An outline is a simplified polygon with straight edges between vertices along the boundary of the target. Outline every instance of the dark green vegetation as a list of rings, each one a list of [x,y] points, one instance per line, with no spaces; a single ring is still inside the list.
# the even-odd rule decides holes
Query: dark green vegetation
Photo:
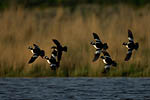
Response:
[[[142,7],[146,5],[146,4],[150,4],[150,1],[148,0],[0,0],[0,9],[2,9],[10,7],[11,5],[15,5],[22,6],[26,8],[30,8],[41,7],[43,8],[51,6],[66,6],[75,7],[80,4],[80,5],[83,4],[93,4],[106,5],[121,4],[126,4],[131,5],[137,7]]]

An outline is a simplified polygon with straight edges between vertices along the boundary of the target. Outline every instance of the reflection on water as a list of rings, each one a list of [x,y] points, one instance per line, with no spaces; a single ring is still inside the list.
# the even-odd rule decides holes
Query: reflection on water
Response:
[[[0,78],[0,100],[150,100],[150,78]]]

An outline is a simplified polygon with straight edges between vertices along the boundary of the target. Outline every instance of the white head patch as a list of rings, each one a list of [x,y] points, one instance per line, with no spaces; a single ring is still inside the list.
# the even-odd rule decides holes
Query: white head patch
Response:
[[[133,39],[129,37],[128,36],[128,40],[133,41]]]

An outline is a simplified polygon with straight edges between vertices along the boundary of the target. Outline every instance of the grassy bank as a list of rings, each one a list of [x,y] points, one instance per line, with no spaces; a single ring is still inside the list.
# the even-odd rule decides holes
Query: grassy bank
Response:
[[[123,5],[108,6],[102,9],[100,6],[94,5],[92,6],[78,6],[73,13],[70,12],[70,8],[58,7],[48,8],[42,11],[37,9],[31,10],[21,8],[13,9],[7,9],[0,13],[0,50],[1,54],[0,59],[0,77],[35,77],[54,76],[58,76],[62,77],[67,76],[88,76],[93,77],[98,76],[117,76],[150,77],[150,61],[149,57],[150,53],[150,46],[149,44],[150,38],[148,38],[150,33],[150,15],[148,6],[140,9],[136,10],[127,6]],[[50,56],[51,51],[50,48],[53,44],[52,40],[53,38],[57,39],[64,45],[68,45],[68,52],[63,54],[60,68],[55,72],[50,70],[49,66],[45,60],[38,58],[32,65],[26,64],[32,55],[30,51],[26,48],[34,43],[38,44],[40,47],[46,51],[46,55]],[[94,55],[95,49],[89,44],[93,39],[92,32],[98,33],[102,41],[107,42],[109,47],[108,51],[113,59],[118,63],[117,68],[112,68],[110,72],[105,75],[101,74],[104,67],[102,60],[99,60],[93,63],[92,60]],[[139,50],[136,53],[134,50],[131,60],[127,62],[123,61],[127,51],[127,49],[121,45],[123,42],[127,41],[127,29],[131,29],[133,32],[135,40],[139,42],[140,46]]]

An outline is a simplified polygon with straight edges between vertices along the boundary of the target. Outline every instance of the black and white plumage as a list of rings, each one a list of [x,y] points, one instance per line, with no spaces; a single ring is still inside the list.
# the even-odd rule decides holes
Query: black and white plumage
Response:
[[[128,51],[125,58],[125,61],[127,61],[131,58],[132,52],[135,48],[135,50],[138,50],[139,46],[139,44],[138,43],[134,43],[134,40],[133,35],[131,31],[132,30],[128,30],[128,41],[129,39],[128,43],[123,42],[125,43],[122,44],[128,48]]]
[[[43,57],[47,60],[48,64],[49,62],[50,67],[52,70],[56,70],[59,66],[59,62],[57,62],[57,50],[53,48],[53,50],[51,54],[51,55],[50,59],[48,56]]]
[[[45,54],[44,50],[41,50],[38,45],[34,44],[33,43],[34,48],[31,47],[33,46],[29,46],[28,50],[29,48],[33,54],[33,55],[29,61],[28,63],[31,64],[29,63],[33,63],[40,55],[42,58],[46,55]]]
[[[52,48],[56,48],[58,52],[57,58],[58,62],[60,62],[62,55],[63,50],[64,51],[67,52],[67,46],[65,46],[63,47],[58,40],[54,39],[53,38],[53,42],[57,45],[52,47]]]
[[[103,60],[104,64],[105,64],[103,73],[107,73],[110,69],[111,65],[116,67],[117,65],[117,63],[111,59],[111,57],[108,52],[104,51],[102,51],[104,56],[99,57]]]
[[[93,35],[95,42],[93,41],[92,40],[91,45],[93,45],[96,49],[96,51],[94,57],[93,62],[97,60],[99,57],[103,49],[105,50],[108,49],[107,43],[105,43],[103,44],[99,37],[96,33],[93,33]]]

